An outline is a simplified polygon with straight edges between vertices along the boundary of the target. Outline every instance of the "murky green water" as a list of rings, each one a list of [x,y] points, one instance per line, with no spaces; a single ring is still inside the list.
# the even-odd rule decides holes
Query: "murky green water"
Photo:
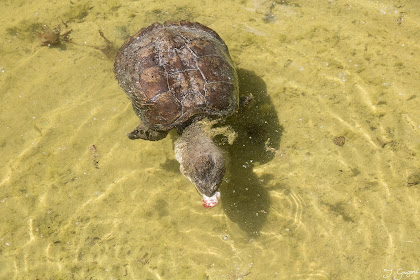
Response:
[[[400,279],[412,271],[411,279],[420,279],[420,229],[420,102],[419,43],[420,1],[395,1],[341,0],[227,1],[22,1],[0,1],[0,92],[1,96],[0,127],[0,279],[393,279]],[[239,72],[241,95],[254,94],[254,103],[227,121],[239,135],[233,145],[223,144],[230,159],[226,179],[221,188],[222,200],[219,206],[209,211],[201,206],[200,199],[190,182],[180,174],[173,152],[174,133],[160,142],[131,141],[124,135],[137,125],[137,118],[112,73],[112,47],[99,35],[98,29],[118,47],[131,34],[155,21],[182,20],[199,21],[217,31],[228,45]],[[42,46],[39,34],[60,24],[63,36],[70,29],[71,44],[62,36],[60,45],[54,47]]]

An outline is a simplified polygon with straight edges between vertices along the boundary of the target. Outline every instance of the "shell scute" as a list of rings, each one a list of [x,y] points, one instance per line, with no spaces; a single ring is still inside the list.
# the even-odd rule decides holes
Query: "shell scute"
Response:
[[[201,72],[197,70],[191,70],[187,71],[180,72],[168,74],[168,84],[170,89],[181,103],[183,100],[192,94],[204,94],[204,81],[201,76]]]
[[[188,44],[189,47],[197,57],[207,56],[210,55],[221,56],[222,54],[219,49],[214,48],[214,46],[208,41],[201,39],[197,39],[192,41]]]
[[[236,102],[230,98],[228,97],[230,96],[220,96],[218,93],[221,91],[233,91],[234,89],[234,84],[230,83],[222,82],[215,82],[211,83],[207,83],[205,86],[206,92],[206,98],[208,101],[208,106],[213,109],[216,110],[221,110],[223,113],[223,108],[234,106],[233,102]]]
[[[180,117],[181,113],[181,105],[171,92],[166,92],[157,96],[155,102],[151,105],[146,107],[145,112],[146,119],[150,123],[145,123],[150,125],[154,124],[157,128],[161,128],[163,130],[172,123]]]
[[[203,74],[207,82],[218,82],[216,81],[232,82],[231,80],[234,76],[234,70],[232,66],[224,59],[220,57],[216,56],[205,56],[197,58],[198,69],[199,68]]]
[[[153,99],[158,94],[168,91],[167,81],[166,80],[163,67],[159,66],[156,66],[148,68],[141,72],[140,77],[140,82],[141,90],[144,94],[149,100]]]

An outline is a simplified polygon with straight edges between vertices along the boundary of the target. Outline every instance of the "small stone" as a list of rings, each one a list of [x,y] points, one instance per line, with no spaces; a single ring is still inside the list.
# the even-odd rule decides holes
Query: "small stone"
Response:
[[[419,185],[420,183],[420,171],[416,172],[415,172],[409,175],[407,181],[408,186],[410,186]]]
[[[346,140],[344,136],[339,136],[333,139],[334,144],[336,144],[338,146],[343,146],[345,144],[345,140]]]

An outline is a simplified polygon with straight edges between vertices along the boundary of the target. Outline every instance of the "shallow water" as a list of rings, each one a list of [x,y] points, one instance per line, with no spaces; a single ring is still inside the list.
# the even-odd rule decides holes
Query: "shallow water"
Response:
[[[420,109],[419,39],[420,5],[417,0],[395,1],[299,1],[117,1],[35,1],[0,1],[0,91],[1,97],[0,236],[0,279],[364,279],[401,278],[412,271],[411,279],[420,279],[420,229]],[[253,94],[254,102],[226,122],[239,134],[232,146],[223,138],[218,139],[230,158],[220,205],[210,210],[204,209],[191,183],[180,174],[173,152],[174,133],[160,142],[130,141],[125,135],[137,125],[137,118],[112,73],[113,48],[98,34],[99,29],[117,47],[130,35],[153,22],[182,19],[200,22],[216,30],[225,41],[238,68],[241,95]],[[59,46],[41,46],[40,33],[59,24],[62,32],[71,29],[72,44],[63,40]]]

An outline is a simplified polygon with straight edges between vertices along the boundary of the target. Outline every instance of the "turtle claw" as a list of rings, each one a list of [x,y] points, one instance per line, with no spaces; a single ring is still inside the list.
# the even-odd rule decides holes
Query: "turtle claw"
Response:
[[[137,127],[127,135],[129,139],[133,140],[140,139],[152,141],[157,141],[162,139],[165,138],[168,133],[167,131],[157,131],[149,129],[146,129],[144,126],[140,125]]]

